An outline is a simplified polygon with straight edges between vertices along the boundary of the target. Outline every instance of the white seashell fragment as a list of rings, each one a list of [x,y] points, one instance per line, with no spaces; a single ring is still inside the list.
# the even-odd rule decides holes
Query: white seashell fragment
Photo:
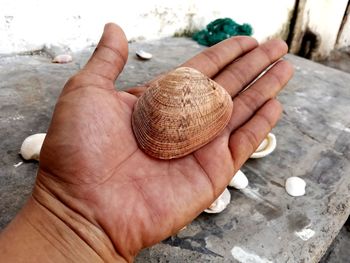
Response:
[[[59,64],[67,63],[71,62],[73,60],[71,55],[67,54],[62,54],[55,56],[53,60],[51,61],[54,63],[61,63]]]
[[[235,175],[234,175],[229,184],[229,186],[230,186],[236,189],[243,189],[247,187],[249,183],[248,180],[248,179],[244,173],[240,170],[239,169]]]
[[[186,230],[187,229],[187,225],[186,225],[180,229],[179,232],[182,231]]]
[[[21,162],[17,162],[19,163],[12,165],[16,168],[23,164],[22,160]]]
[[[228,189],[226,187],[225,189],[221,195],[213,202],[209,208],[204,210],[204,212],[209,213],[219,213],[223,211],[227,206],[230,203],[231,195]]]
[[[46,135],[46,133],[39,133],[30,136],[25,139],[22,144],[21,148],[20,153],[25,160],[31,160],[31,159],[39,161],[39,157],[42,145]]]
[[[147,52],[143,50],[138,50],[137,52],[136,50],[136,55],[140,58],[146,60],[148,60],[152,58],[152,54]]]
[[[302,179],[299,177],[290,177],[286,180],[285,187],[285,188],[288,194],[292,196],[301,196],[305,194],[305,192],[306,182]]]
[[[275,149],[277,145],[277,141],[275,135],[271,133],[268,134],[268,135],[259,146],[255,152],[249,157],[252,158],[261,158],[266,156],[272,153]]]
[[[306,241],[310,239],[310,238],[314,236],[315,232],[314,230],[307,228],[305,228],[300,231],[295,231],[294,234],[304,241]]]

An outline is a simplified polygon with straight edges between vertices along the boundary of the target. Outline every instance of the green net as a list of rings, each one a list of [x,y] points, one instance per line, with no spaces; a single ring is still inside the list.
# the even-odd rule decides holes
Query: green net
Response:
[[[211,46],[216,44],[221,41],[233,36],[242,35],[246,35],[250,36],[253,32],[252,27],[248,24],[244,24],[242,25],[238,24],[230,18],[221,18],[215,20],[208,24],[206,28],[194,34],[192,38],[200,44],[207,46]]]

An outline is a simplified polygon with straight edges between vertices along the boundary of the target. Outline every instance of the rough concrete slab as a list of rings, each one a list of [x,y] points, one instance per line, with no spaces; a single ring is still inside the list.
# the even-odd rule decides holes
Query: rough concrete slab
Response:
[[[345,263],[349,262],[350,256],[350,249],[349,251],[350,243],[350,222],[348,219],[348,221],[345,225],[341,230],[335,239],[330,247],[321,260],[320,263]]]
[[[250,180],[250,186],[244,190],[230,190],[232,197],[231,203],[223,213],[216,215],[202,214],[189,225],[185,230],[155,246],[141,252],[135,262],[250,262],[318,262],[338,232],[350,213],[350,162],[350,90],[348,86],[350,75],[294,56],[286,56],[296,67],[295,77],[279,97],[285,109],[281,122],[273,131],[277,135],[278,145],[276,151],[268,157],[257,160],[249,160],[242,169]],[[28,197],[35,179],[37,164],[33,162],[25,162],[17,167],[13,166],[22,160],[18,154],[23,139],[30,134],[46,131],[56,99],[66,80],[84,64],[93,50],[93,46],[83,52],[74,54],[75,62],[67,64],[51,64],[51,58],[43,55],[23,56],[13,56],[0,58],[0,154],[0,227],[3,228],[14,216]],[[116,86],[120,89],[142,83],[161,73],[170,69],[200,51],[202,47],[187,39],[179,38],[170,38],[146,43],[139,42],[130,44],[130,59]],[[307,183],[306,196],[294,198],[286,193],[283,186],[285,181],[290,176],[301,176]],[[133,54],[138,47],[150,52],[155,56],[151,61],[140,61]]]

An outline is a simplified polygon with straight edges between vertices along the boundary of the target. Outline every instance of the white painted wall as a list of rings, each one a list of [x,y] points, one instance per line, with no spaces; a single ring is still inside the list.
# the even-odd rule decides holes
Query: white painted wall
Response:
[[[202,28],[212,20],[222,17],[230,17],[239,23],[250,23],[254,29],[254,36],[260,41],[280,33],[282,29],[287,26],[289,15],[294,5],[294,0],[243,0],[217,0],[213,1],[187,0],[151,0],[145,1],[129,0],[125,1],[111,0],[88,1],[84,0],[62,0],[58,1],[40,0],[0,0],[0,54],[27,51],[40,49],[45,45],[61,45],[66,46],[75,51],[97,42],[103,29],[103,25],[108,22],[115,22],[122,26],[129,40],[150,39],[174,35],[175,32],[180,32],[186,28]]]
[[[320,39],[320,45],[317,49],[317,53],[313,54],[313,58],[319,59],[328,56],[330,52],[335,46],[338,34],[348,2],[348,0],[307,0],[304,13],[304,20],[303,28],[309,27],[311,31],[317,33]]]
[[[336,47],[339,48],[350,46],[350,18],[349,16],[345,23],[341,32],[338,40],[337,45]]]

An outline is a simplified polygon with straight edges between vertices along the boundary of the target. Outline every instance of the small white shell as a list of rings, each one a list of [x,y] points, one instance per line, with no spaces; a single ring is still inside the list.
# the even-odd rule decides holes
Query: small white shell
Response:
[[[219,213],[223,211],[227,206],[230,203],[231,195],[228,189],[226,187],[225,189],[221,195],[213,202],[209,208],[204,210],[204,212],[209,213]]]
[[[265,138],[258,147],[255,152],[259,152],[266,148],[266,147],[268,144],[268,140]]]
[[[53,60],[51,61],[54,63],[61,63],[59,64],[67,63],[71,62],[73,60],[71,55],[67,54],[62,54],[55,56]]]
[[[236,189],[243,189],[247,187],[249,183],[248,180],[248,179],[245,175],[241,170],[238,170],[236,174],[234,175],[229,184],[229,186],[230,186]]]
[[[259,146],[255,152],[249,157],[252,158],[261,158],[266,156],[272,153],[275,149],[277,145],[277,141],[275,135],[271,133],[268,134],[268,135]]]
[[[31,159],[35,160],[39,160],[39,157],[42,145],[46,135],[46,133],[40,133],[29,136],[25,139],[22,144],[21,148],[20,153],[25,160],[31,160]]]
[[[138,50],[137,52],[136,50],[136,55],[140,58],[146,60],[148,60],[152,58],[152,54],[149,53],[143,50]]]
[[[306,182],[302,179],[299,177],[290,177],[286,180],[285,187],[285,188],[288,194],[292,196],[301,196],[305,194],[305,192]]]

